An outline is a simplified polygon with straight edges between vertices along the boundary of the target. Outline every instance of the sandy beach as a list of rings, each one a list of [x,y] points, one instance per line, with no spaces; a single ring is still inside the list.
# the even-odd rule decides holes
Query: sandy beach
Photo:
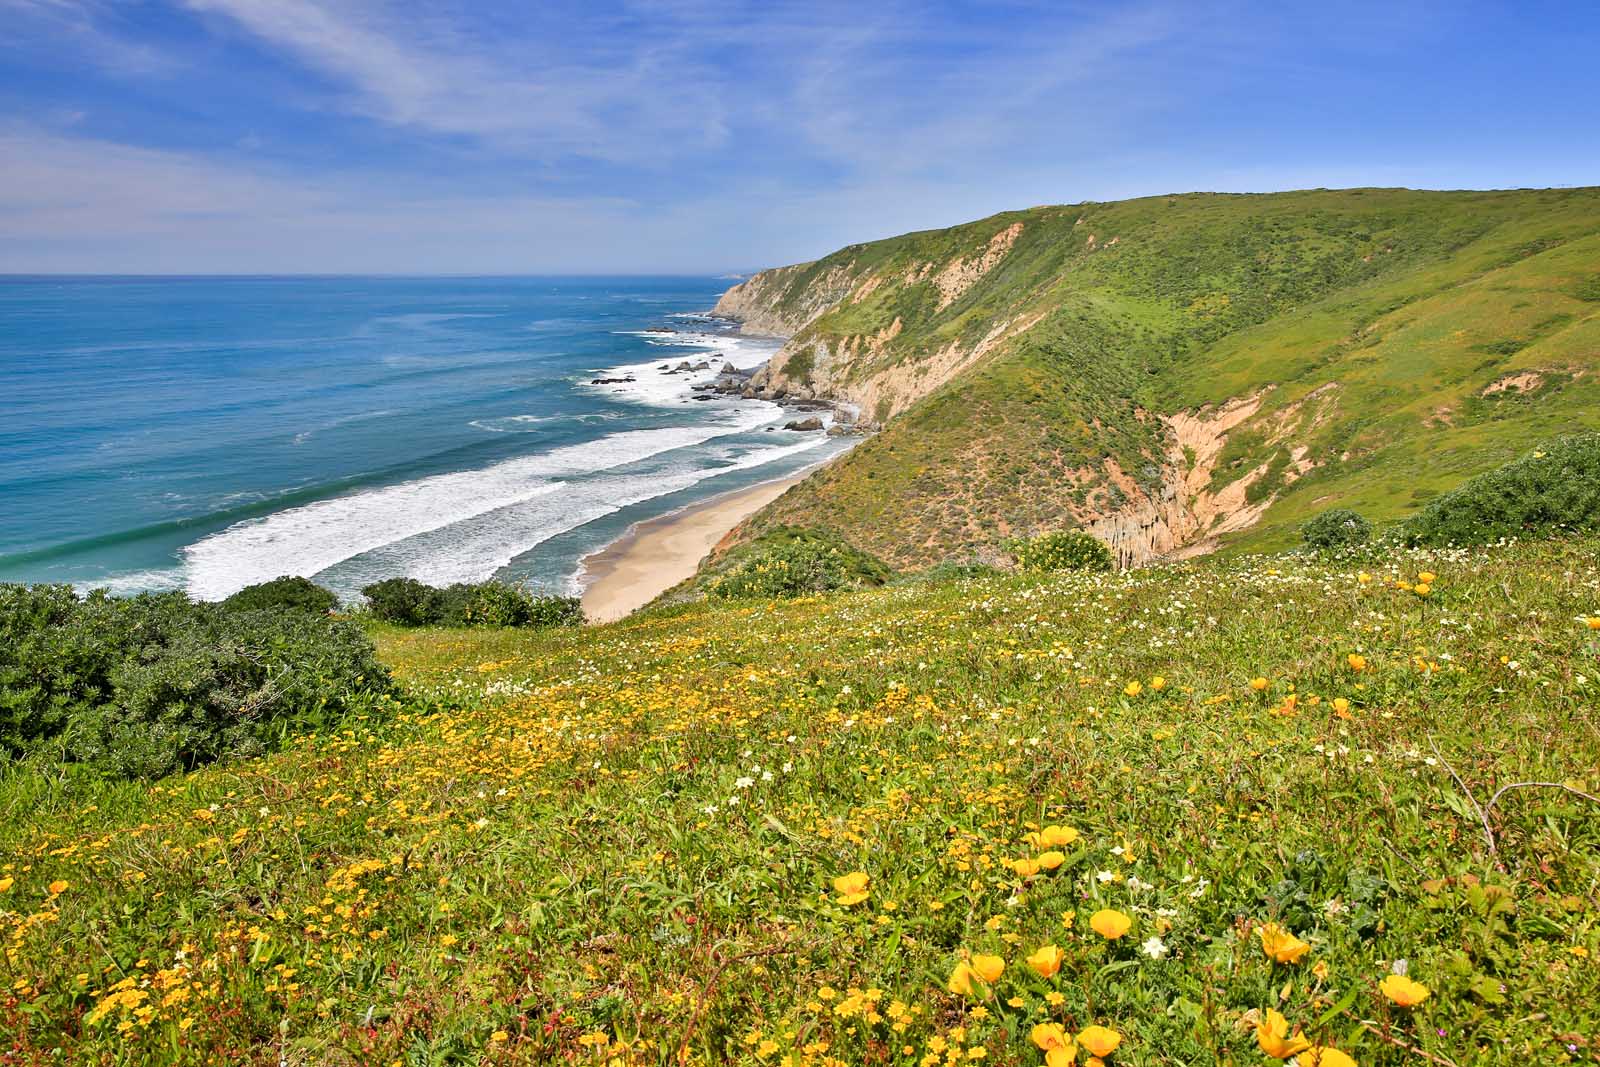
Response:
[[[676,512],[634,525],[621,539],[582,560],[587,580],[582,596],[582,607],[590,622],[607,622],[622,618],[694,574],[699,563],[731,529],[804,477],[804,472],[786,479],[764,483],[699,502]]]

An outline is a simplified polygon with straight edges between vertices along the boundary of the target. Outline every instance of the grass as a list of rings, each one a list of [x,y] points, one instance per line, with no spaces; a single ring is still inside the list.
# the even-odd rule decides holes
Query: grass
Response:
[[[750,530],[776,524],[831,528],[901,567],[970,558],[1014,537],[1082,523],[1158,495],[1173,467],[1159,417],[1265,391],[1260,410],[1232,434],[1216,489],[1265,464],[1270,472],[1248,495],[1271,503],[1259,524],[1228,541],[1235,552],[1288,547],[1301,523],[1330,506],[1348,506],[1383,524],[1402,519],[1428,499],[1549,439],[1600,425],[1600,189],[1464,192],[1358,189],[1261,195],[1198,194],[1040,208],[847,248],[805,267],[776,273],[764,295],[775,310],[833,305],[796,335],[808,378],[822,351],[835,353],[830,379],[848,386],[890,369],[917,367],[951,345],[971,347],[1002,321],[1041,316],[1038,325],[1001,345],[932,394],[898,408],[880,435],[766,509]],[[1000,263],[942,309],[935,280],[944,264],[979,257],[991,236],[1018,221],[1024,229]],[[1529,392],[1484,390],[1506,377],[1532,371],[1542,380]],[[1315,467],[1298,481],[1285,475],[1295,445]],[[898,319],[902,328],[886,341],[863,344]]]
[[[1040,1064],[1033,1026],[1106,1027],[1122,1035],[1110,1064],[1266,1063],[1252,1026],[1268,1008],[1364,1065],[1580,1063],[1600,1056],[1600,811],[1567,788],[1502,789],[1529,780],[1595,793],[1600,744],[1593,711],[1600,677],[1600,541],[1581,540],[1466,551],[1367,549],[1362,556],[1221,558],[1129,572],[925,582],[795,601],[684,605],[583,632],[377,630],[382,653],[408,691],[405,714],[349,724],[266,758],[148,784],[109,784],[65,771],[17,766],[0,778],[0,1030],[5,1063],[453,1063]],[[1432,992],[1417,1008],[1392,1005],[1378,983],[1401,965]],[[1262,950],[1265,923],[1278,923],[1310,946],[1298,963],[1277,963]],[[1004,961],[998,979],[948,991],[958,964]],[[1113,941],[1096,932],[1099,910],[1122,912],[1132,929]],[[1058,972],[1041,977],[1026,959],[1051,943],[1062,950]]]

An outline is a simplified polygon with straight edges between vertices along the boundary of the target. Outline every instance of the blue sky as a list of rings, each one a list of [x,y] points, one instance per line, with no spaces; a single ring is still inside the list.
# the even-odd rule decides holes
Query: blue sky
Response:
[[[963,221],[1010,208],[1201,189],[1243,191],[1363,185],[1472,188],[1600,184],[1600,3],[1341,2],[957,3],[662,0],[650,3],[381,0],[0,0],[0,272],[723,272],[808,259],[855,241]]]

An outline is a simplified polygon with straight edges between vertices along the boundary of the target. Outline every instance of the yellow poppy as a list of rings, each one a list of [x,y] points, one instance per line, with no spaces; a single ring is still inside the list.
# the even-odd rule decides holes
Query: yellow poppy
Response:
[[[832,886],[838,895],[838,903],[844,906],[852,906],[867,899],[869,892],[870,878],[865,872],[856,871],[833,878]]]
[[[1030,1032],[1030,1037],[1033,1043],[1046,1054],[1046,1067],[1066,1067],[1073,1062],[1076,1047],[1073,1040],[1059,1023],[1046,1022],[1035,1025]]]
[[[947,981],[946,987],[949,992],[969,997],[973,991],[972,981],[976,976],[971,967],[966,961],[960,961],[954,967]]]
[[[59,895],[69,889],[70,883],[64,880],[57,880],[51,882],[48,887],[48,891],[52,896]]]
[[[1057,825],[1050,825],[1037,832],[1028,834],[1027,839],[1033,846],[1042,848],[1063,847],[1069,846],[1079,839],[1079,832],[1074,828]]]
[[[1401,1007],[1410,1008],[1420,1003],[1428,997],[1431,991],[1427,986],[1404,975],[1390,974],[1379,983],[1380,992],[1390,1001]]]
[[[1149,686],[1152,691],[1160,691],[1165,687],[1166,681],[1164,677],[1159,675],[1152,678]]]
[[[1028,858],[1020,858],[1012,861],[1013,870],[1020,876],[1025,878],[1035,876],[1042,865],[1037,860]]]
[[[1347,661],[1350,668],[1354,671],[1359,672],[1364,670],[1367,665],[1367,661],[1365,657],[1356,653],[1350,653],[1347,657]]]
[[[1437,576],[1434,572],[1425,571],[1418,574],[1418,582],[1425,583],[1431,584],[1437,580]]]
[[[1107,940],[1115,940],[1125,935],[1131,927],[1132,921],[1128,915],[1113,909],[1101,909],[1090,918],[1090,927]]]
[[[1256,1037],[1258,1045],[1266,1055],[1279,1059],[1285,1059],[1297,1055],[1311,1046],[1297,1027],[1291,1037],[1286,1019],[1279,1011],[1269,1009],[1264,1020],[1256,1026]]]
[[[6,891],[10,889],[14,883],[14,878],[8,875],[4,877],[0,877],[0,892]]]
[[[985,983],[992,984],[998,980],[1004,970],[1005,962],[1001,957],[993,955],[974,955],[971,960],[971,968]]]
[[[1136,680],[1128,682],[1123,691],[1127,697],[1132,698],[1137,697],[1143,690],[1143,684]]]
[[[1296,1062],[1302,1067],[1357,1067],[1356,1061],[1345,1053],[1335,1048],[1323,1046],[1314,1046],[1299,1054]]]
[[[1049,978],[1055,975],[1059,970],[1064,958],[1064,951],[1058,946],[1052,943],[1041,947],[1027,958],[1027,962],[1032,969],[1042,977]]]
[[[1101,1058],[1111,1055],[1121,1043],[1122,1035],[1113,1029],[1097,1025],[1091,1025],[1078,1033],[1076,1037],[1077,1043],[1087,1050],[1092,1057]]]
[[[1310,949],[1310,944],[1298,938],[1290,931],[1277,923],[1267,923],[1262,926],[1259,932],[1263,949],[1266,955],[1279,963],[1292,964],[1299,962]]]
[[[1267,689],[1270,683],[1267,678],[1259,676],[1251,680],[1250,687],[1254,690],[1259,692]]]
[[[1056,850],[1052,850],[1040,854],[1036,859],[1038,867],[1047,871],[1052,871],[1060,867],[1065,861],[1065,854]]]
[[[1412,592],[1416,595],[1422,597],[1426,597],[1431,591],[1431,584],[1424,582],[1419,582],[1412,588]]]

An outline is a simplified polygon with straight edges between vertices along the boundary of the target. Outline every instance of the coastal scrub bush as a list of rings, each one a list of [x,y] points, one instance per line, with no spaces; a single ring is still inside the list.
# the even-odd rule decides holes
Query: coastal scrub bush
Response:
[[[1323,512],[1306,522],[1301,528],[1302,539],[1307,546],[1314,549],[1335,549],[1365,543],[1371,536],[1372,524],[1353,509],[1335,508]]]
[[[355,624],[293,608],[230,610],[218,604],[192,603],[179,592],[114,599],[101,590],[80,599],[69,586],[0,585],[0,749],[13,758],[40,753],[67,762],[82,763],[113,776],[155,777],[220,759],[255,756],[273,748],[291,733],[324,725],[390,691],[391,683],[368,638]]]
[[[457,583],[441,589],[407,578],[389,578],[366,586],[361,591],[368,601],[368,610],[379,620],[403,626],[440,625],[544,628],[580,624],[583,619],[579,600],[573,597],[539,596],[522,587],[501,582]]]
[[[823,530],[779,527],[739,550],[706,585],[707,596],[716,599],[786,598],[844,589],[858,589],[883,585],[892,575],[891,569],[882,561],[855,548],[838,535]]]
[[[976,561],[959,562],[955,561],[946,561],[918,571],[903,575],[895,580],[900,584],[937,585],[960,580],[993,577],[1004,573],[1001,569],[990,564]]]
[[[442,601],[439,590],[414,579],[403,577],[393,577],[369,584],[361,589],[362,596],[366,598],[368,610],[378,620],[404,626],[420,626],[438,622],[442,617]]]
[[[221,606],[231,611],[274,609],[280,608],[319,614],[326,614],[338,607],[338,599],[332,592],[301,576],[282,576],[272,580],[245,587],[223,601]]]
[[[1050,533],[1030,540],[1015,542],[1012,547],[1019,569],[1029,572],[1046,572],[1067,570],[1107,571],[1112,569],[1114,560],[1109,548],[1097,538],[1080,530],[1069,530]]]
[[[1507,537],[1542,537],[1600,527],[1600,433],[1564,437],[1501,467],[1472,478],[1454,490],[1434,499],[1405,526],[1405,539],[1412,545],[1461,545],[1491,543]]]

